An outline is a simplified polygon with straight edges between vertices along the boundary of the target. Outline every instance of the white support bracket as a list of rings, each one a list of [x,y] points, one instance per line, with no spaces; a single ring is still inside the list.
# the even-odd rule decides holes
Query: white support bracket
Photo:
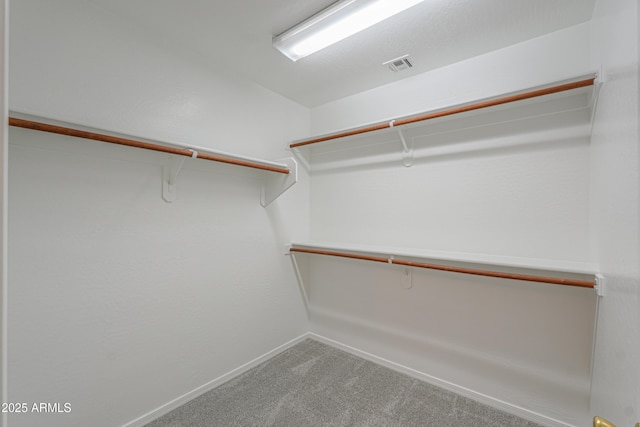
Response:
[[[285,163],[290,171],[290,174],[270,173],[264,180],[261,193],[261,206],[266,207],[297,182],[298,176],[298,165],[295,159],[291,157],[279,160],[279,162]]]
[[[589,100],[589,106],[591,110],[591,127],[593,124],[596,112],[597,104],[598,99],[601,87],[605,83],[605,79],[604,70],[602,65],[600,65],[595,77],[593,90],[591,96]]]
[[[297,147],[295,148],[290,148],[286,150],[292,153],[291,154],[295,157],[296,161],[300,162],[302,166],[306,171],[311,172],[312,168],[311,164],[310,163],[307,159],[308,155],[308,151],[306,156],[305,152],[301,150],[305,147]]]
[[[169,203],[173,202],[177,197],[177,188],[176,184],[177,178],[182,168],[187,157],[170,155],[167,162],[163,167],[163,185],[162,196],[165,201]],[[197,158],[198,152],[192,149],[192,158]]]
[[[410,267],[403,267],[401,275],[401,284],[404,289],[411,289],[413,285],[412,275],[412,271]],[[389,255],[387,259],[388,264],[394,265],[395,255]]]
[[[404,134],[402,128],[396,128],[403,148],[402,158],[402,162],[405,167],[409,167],[413,164],[414,158],[414,149],[412,139],[408,144]],[[389,121],[389,127],[393,129],[395,120]]]
[[[595,287],[596,294],[600,297],[606,296],[606,281],[605,277],[601,274],[596,274],[595,279],[596,286]]]
[[[411,289],[413,285],[412,276],[412,272],[410,267],[405,267],[402,272],[401,275],[401,283],[404,289]]]

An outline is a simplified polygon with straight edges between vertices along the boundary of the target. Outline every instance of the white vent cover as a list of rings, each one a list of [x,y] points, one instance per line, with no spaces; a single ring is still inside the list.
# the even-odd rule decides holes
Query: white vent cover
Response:
[[[389,66],[388,67],[391,71],[396,72],[407,70],[413,67],[412,63],[408,55],[404,55],[402,56],[385,62],[381,65]]]

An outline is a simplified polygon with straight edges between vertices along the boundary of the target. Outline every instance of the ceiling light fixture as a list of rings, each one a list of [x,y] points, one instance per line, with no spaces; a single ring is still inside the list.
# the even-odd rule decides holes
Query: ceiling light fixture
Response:
[[[273,38],[273,46],[294,62],[363,30],[419,3],[424,0],[340,0],[308,19]]]

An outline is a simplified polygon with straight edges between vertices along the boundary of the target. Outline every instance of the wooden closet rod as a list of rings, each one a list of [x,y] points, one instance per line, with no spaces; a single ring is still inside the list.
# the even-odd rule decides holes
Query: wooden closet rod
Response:
[[[365,127],[359,128],[302,141],[296,143],[290,144],[290,148],[294,148],[349,136],[400,126],[432,119],[495,106],[499,105],[533,98],[565,91],[594,85],[596,77],[587,79],[518,94],[462,106],[403,119],[398,119]]]
[[[52,133],[109,143],[156,151],[183,156],[192,157],[194,151],[184,148],[180,148],[161,145],[112,136],[98,133],[75,129],[28,120],[10,117],[9,124],[11,126]],[[289,169],[243,160],[226,157],[214,154],[199,152],[198,150],[196,158],[207,160],[264,170],[286,174],[290,173]]]
[[[439,270],[457,273],[468,274],[508,279],[520,280],[578,287],[591,288],[595,288],[595,282],[584,280],[569,279],[528,275],[482,270],[464,268],[449,266],[425,263],[409,261],[392,258],[352,254],[348,253],[309,249],[292,247],[289,252],[295,252],[324,255],[385,263],[389,263],[404,266]]]

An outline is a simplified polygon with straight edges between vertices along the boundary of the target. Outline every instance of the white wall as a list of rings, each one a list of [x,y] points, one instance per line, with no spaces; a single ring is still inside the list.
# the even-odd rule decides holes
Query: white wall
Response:
[[[23,0],[12,3],[10,107],[15,110],[161,140],[172,140],[274,159],[285,155],[283,142],[318,134],[467,101],[579,75],[604,64],[609,81],[603,89],[590,147],[580,111],[553,124],[567,138],[540,140],[541,119],[529,121],[527,131],[512,135],[505,126],[483,129],[482,136],[501,143],[424,160],[409,169],[387,162],[348,171],[330,167],[302,181],[266,211],[258,205],[261,173],[198,161],[188,162],[180,176],[178,201],[167,205],[160,196],[161,155],[21,130],[11,129],[8,343],[8,401],[71,402],[72,414],[11,416],[11,426],[109,426],[126,424],[309,330],[297,286],[281,244],[310,236],[321,239],[381,243],[429,248],[598,262],[611,283],[610,295],[601,303],[591,413],[588,394],[595,298],[590,291],[485,279],[453,277],[440,273],[415,272],[413,289],[399,287],[399,272],[388,267],[308,257],[312,331],[450,383],[547,417],[584,426],[596,412],[622,425],[637,421],[638,379],[633,377],[638,348],[638,298],[637,85],[637,45],[632,42],[637,9],[632,0],[599,1],[595,21],[316,108],[311,112],[248,82],[204,69],[188,51],[168,51],[169,40],[157,40],[82,1]],[[469,206],[449,196],[455,189],[475,201]],[[452,134],[473,145],[475,129]],[[406,216],[416,204],[422,206],[423,218]],[[353,215],[376,202],[365,218]],[[565,119],[577,125],[568,130],[558,125]],[[542,215],[545,227],[531,228]],[[454,224],[463,228],[447,239]],[[309,184],[314,196],[309,210]]]
[[[602,65],[606,81],[601,90],[594,122],[592,144],[592,211],[594,244],[593,250],[601,271],[607,277],[609,294],[601,301],[596,344],[591,414],[604,417],[618,425],[635,425],[640,419],[640,372],[637,365],[640,355],[640,286],[639,213],[638,90],[638,2],[633,0],[598,0],[594,12],[592,42],[592,60],[595,66]]]
[[[517,120],[514,110],[504,109],[496,113],[447,120],[422,130],[408,129],[416,144],[416,161],[409,169],[401,165],[399,138],[392,133],[369,137],[367,149],[358,138],[306,150],[312,161],[311,196],[311,237],[317,240],[518,257],[590,263],[589,190],[590,146],[589,111],[584,109]],[[462,390],[497,405],[508,404],[510,410],[549,424],[589,425],[589,389],[596,302],[594,291],[415,271],[413,288],[405,291],[400,284],[400,271],[384,265],[307,256],[312,332],[435,378],[436,382]],[[319,134],[497,95],[586,74],[594,70],[589,63],[589,27],[587,23],[312,109],[312,133]]]
[[[10,132],[9,265],[8,402],[70,402],[71,414],[10,415],[10,426],[122,426],[294,339],[308,330],[305,312],[290,261],[282,255],[282,244],[308,234],[308,179],[303,175],[298,184],[266,210],[260,206],[260,184],[265,173],[201,160],[188,160],[178,179],[178,199],[170,205],[161,199],[161,168],[166,155],[13,128]],[[242,79],[219,75],[202,67],[188,55],[165,49],[166,41],[156,40],[85,1],[24,0],[12,4],[10,106],[14,110],[165,141],[178,141],[271,159],[285,157],[284,142],[308,135],[308,110]]]
[[[589,24],[585,23],[519,44],[445,67],[404,79],[400,81],[317,107],[312,110],[312,134],[330,133],[337,130],[414,114],[493,96],[555,81],[574,77],[586,71],[591,71],[589,62]]]
[[[2,303],[0,307],[0,397],[2,402],[6,402],[6,329],[7,325],[6,316],[6,301],[8,278],[7,272],[8,262],[8,225],[7,221],[8,213],[8,131],[7,127],[8,109],[8,47],[8,18],[8,0],[3,0],[0,4],[0,36],[2,37],[0,45],[0,98],[3,102],[0,106],[0,263],[0,290]],[[6,425],[6,415],[2,414],[0,418],[0,426]]]
[[[590,259],[589,246],[589,111],[585,109],[556,115],[514,120],[506,126],[502,114],[478,116],[474,127],[465,119],[451,120],[424,130],[405,132],[415,146],[414,166],[404,168],[400,159],[401,147],[397,133],[389,133],[378,139],[368,138],[374,149],[339,150],[335,142],[335,151],[313,152],[311,234],[313,239],[339,242],[416,248],[452,252],[464,252],[511,257],[546,259],[588,263]],[[351,140],[342,146],[356,147]]]

